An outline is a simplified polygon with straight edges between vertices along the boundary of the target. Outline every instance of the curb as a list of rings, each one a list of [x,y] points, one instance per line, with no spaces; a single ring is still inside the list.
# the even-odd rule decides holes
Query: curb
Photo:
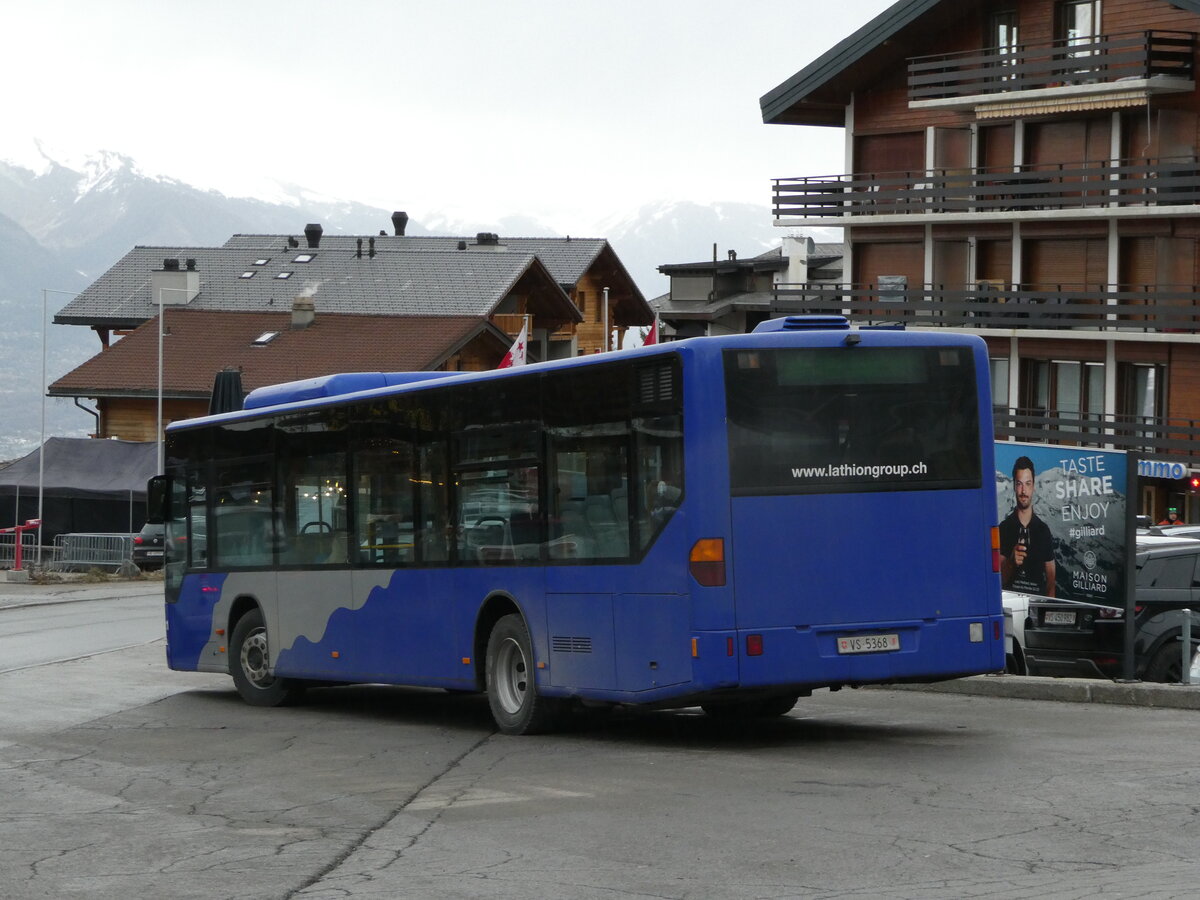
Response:
[[[1029,700],[1042,700],[1192,710],[1200,710],[1200,685],[1163,684],[1146,682],[1120,683],[1102,680],[1007,675],[1001,674],[976,676],[931,684],[891,685],[886,689],[918,691]]]

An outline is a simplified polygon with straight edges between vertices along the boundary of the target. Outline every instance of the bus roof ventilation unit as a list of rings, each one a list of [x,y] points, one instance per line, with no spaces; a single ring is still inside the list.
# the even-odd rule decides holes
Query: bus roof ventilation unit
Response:
[[[365,391],[452,376],[458,372],[434,371],[430,372],[364,373],[343,373],[266,386],[253,390],[245,399],[243,408],[249,410],[333,397]]]
[[[847,317],[836,315],[807,315],[803,316],[787,316],[763,321],[754,328],[753,333],[760,333],[786,331],[839,330],[849,330],[850,325]]]

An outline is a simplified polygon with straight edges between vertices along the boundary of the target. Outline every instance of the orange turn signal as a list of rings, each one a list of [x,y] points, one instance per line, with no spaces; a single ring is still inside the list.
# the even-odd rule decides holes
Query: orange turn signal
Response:
[[[724,543],[722,538],[710,538],[697,540],[691,550],[689,557],[689,571],[701,586],[723,586],[726,582]]]

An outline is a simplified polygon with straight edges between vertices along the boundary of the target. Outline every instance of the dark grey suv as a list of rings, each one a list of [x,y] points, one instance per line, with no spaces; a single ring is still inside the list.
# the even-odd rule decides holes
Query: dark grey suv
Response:
[[[1150,682],[1180,682],[1182,672],[1182,626],[1187,608],[1191,610],[1192,655],[1200,644],[1200,541],[1183,539],[1157,544],[1139,542],[1136,558],[1135,645],[1135,677]],[[1030,602],[1025,631],[1027,668],[1030,674],[1118,678],[1123,676],[1125,622],[1123,609],[1059,600],[1035,599]]]

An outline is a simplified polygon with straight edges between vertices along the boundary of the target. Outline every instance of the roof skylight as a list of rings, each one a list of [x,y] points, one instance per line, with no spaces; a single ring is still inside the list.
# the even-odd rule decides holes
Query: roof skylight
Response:
[[[291,271],[282,271],[275,276],[275,280],[285,280],[291,277],[292,273]]]
[[[309,263],[314,259],[316,254],[298,254],[293,261],[295,263]]]
[[[277,331],[266,331],[259,335],[251,344],[255,346],[262,346],[268,344],[278,336],[281,333]]]
[[[240,274],[239,277],[241,279],[249,279],[253,277],[257,273],[253,270],[249,270]]]

